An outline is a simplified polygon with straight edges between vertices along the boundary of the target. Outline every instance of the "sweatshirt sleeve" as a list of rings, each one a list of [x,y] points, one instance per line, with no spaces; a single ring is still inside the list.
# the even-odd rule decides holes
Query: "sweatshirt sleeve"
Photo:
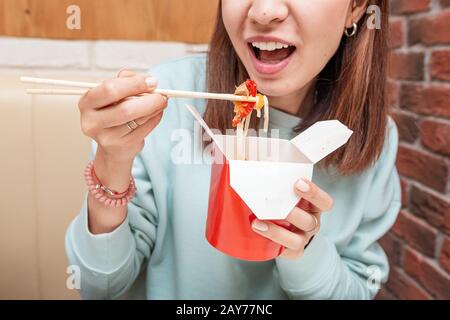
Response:
[[[361,221],[348,244],[340,253],[334,243],[325,235],[318,233],[307,248],[302,257],[296,260],[289,260],[281,258],[275,259],[281,287],[291,299],[373,299],[379,289],[379,285],[387,280],[389,269],[388,260],[383,250],[377,241],[391,228],[397,217],[401,204],[401,192],[399,178],[395,165],[398,142],[398,134],[394,122],[389,119],[389,133],[382,154],[374,166],[374,175],[369,190],[369,196],[362,211]]]
[[[65,241],[66,253],[70,264],[80,271],[80,296],[85,299],[111,299],[118,298],[130,288],[140,272],[143,263],[149,259],[155,243],[157,220],[157,210],[151,183],[146,170],[139,155],[133,162],[132,174],[135,180],[137,189],[136,195],[128,205],[128,212],[126,220],[112,232],[103,234],[92,234],[88,228],[88,218],[87,193],[85,194],[81,209],[79,213],[69,226],[66,232]],[[95,155],[96,144],[93,140],[91,158]]]

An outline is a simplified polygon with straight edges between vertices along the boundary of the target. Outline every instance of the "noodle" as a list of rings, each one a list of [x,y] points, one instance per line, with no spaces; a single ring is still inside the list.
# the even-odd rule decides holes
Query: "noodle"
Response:
[[[266,96],[257,93],[256,85],[255,81],[247,80],[236,88],[235,95],[239,95],[257,98],[257,102],[252,102],[238,101],[234,103],[234,109],[235,115],[233,119],[232,124],[236,129],[237,160],[245,160],[246,138],[251,120],[251,117],[253,110],[257,110],[257,117],[261,119],[261,109],[264,109],[264,125],[263,130],[267,133],[269,122],[269,102]]]

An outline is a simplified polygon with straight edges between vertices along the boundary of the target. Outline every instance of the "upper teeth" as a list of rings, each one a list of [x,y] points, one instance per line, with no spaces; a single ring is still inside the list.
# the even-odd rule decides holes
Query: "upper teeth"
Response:
[[[277,42],[252,42],[252,46],[257,48],[261,50],[264,50],[271,51],[284,48],[288,48],[289,46],[289,45]]]

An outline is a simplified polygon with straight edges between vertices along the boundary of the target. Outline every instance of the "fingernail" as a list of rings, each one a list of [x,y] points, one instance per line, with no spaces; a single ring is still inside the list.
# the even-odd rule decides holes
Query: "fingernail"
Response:
[[[300,179],[296,182],[296,185],[295,185],[298,190],[303,193],[307,193],[310,189],[309,183],[308,185],[304,180]]]
[[[146,83],[148,87],[156,87],[157,81],[155,78],[151,77],[147,77],[145,80]]]
[[[252,227],[257,230],[263,232],[267,231],[268,229],[268,225],[265,223],[258,220],[256,220],[252,223]]]

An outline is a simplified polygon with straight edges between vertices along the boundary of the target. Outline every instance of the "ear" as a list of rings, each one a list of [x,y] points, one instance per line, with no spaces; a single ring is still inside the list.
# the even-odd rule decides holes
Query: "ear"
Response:
[[[350,3],[348,12],[346,20],[346,25],[345,23],[346,28],[351,28],[353,24],[353,23],[357,23],[366,12],[368,4],[368,0],[351,0]]]

